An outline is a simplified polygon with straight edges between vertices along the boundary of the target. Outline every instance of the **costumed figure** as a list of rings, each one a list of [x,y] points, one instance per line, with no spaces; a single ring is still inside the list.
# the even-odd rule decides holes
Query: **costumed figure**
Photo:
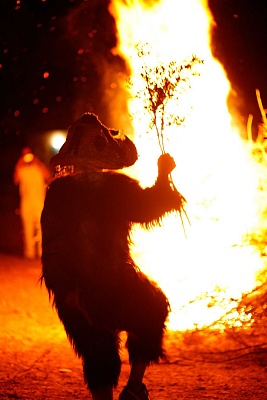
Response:
[[[94,114],[86,113],[69,128],[66,141],[58,153],[51,160],[51,165],[55,178],[48,189],[41,220],[43,237],[42,278],[65,329],[74,350],[83,363],[84,378],[94,400],[111,400],[120,375],[121,363],[119,354],[120,342],[119,334],[123,331],[127,332],[127,345],[131,370],[128,382],[119,396],[119,400],[149,400],[148,392],[142,380],[147,366],[164,358],[163,339],[169,308],[168,300],[160,288],[140,271],[130,255],[130,231],[133,223],[139,223],[146,228],[158,224],[166,213],[181,209],[183,198],[170,184],[168,176],[175,166],[173,158],[167,154],[160,156],[158,163],[158,176],[153,187],[142,188],[137,181],[124,174],[115,171],[134,164],[137,159],[137,151],[132,141],[120,132],[106,128]]]
[[[29,147],[24,147],[20,157],[15,167],[13,178],[14,183],[19,186],[20,204],[20,215],[22,224],[23,238],[23,249],[24,257],[29,259],[40,258],[42,249],[41,240],[41,228],[40,223],[41,213],[43,208],[46,190],[46,185],[50,177],[50,173],[47,167],[34,155]]]

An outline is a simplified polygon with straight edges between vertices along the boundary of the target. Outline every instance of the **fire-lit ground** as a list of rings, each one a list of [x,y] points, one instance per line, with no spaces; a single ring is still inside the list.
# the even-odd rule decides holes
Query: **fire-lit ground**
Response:
[[[81,365],[71,349],[55,313],[49,305],[46,292],[38,283],[40,272],[40,261],[29,262],[15,256],[0,254],[0,280],[1,284],[0,305],[1,320],[0,331],[1,352],[0,357],[0,399],[50,400],[55,399],[89,399],[90,397],[83,382]],[[264,357],[250,355],[245,357],[233,357],[233,361],[215,362],[214,357],[212,362],[208,350],[206,361],[203,361],[203,347],[201,356],[196,352],[192,352],[192,342],[188,341],[188,349],[184,348],[186,341],[183,341],[183,349],[181,353],[179,343],[178,334],[168,333],[166,340],[166,348],[169,362],[150,367],[146,375],[146,382],[151,394],[151,399],[166,399],[170,400],[187,399],[229,399],[233,400],[252,399],[262,400],[267,399],[267,371]],[[126,381],[129,368],[126,351],[122,351],[123,366],[119,386],[115,393],[115,400]]]

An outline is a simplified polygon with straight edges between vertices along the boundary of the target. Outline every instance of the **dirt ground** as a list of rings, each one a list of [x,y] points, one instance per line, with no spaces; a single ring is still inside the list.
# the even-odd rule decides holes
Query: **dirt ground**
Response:
[[[38,280],[40,273],[40,261],[26,261],[19,257],[0,253],[0,343],[1,347],[0,358],[0,399],[22,399],[33,400],[74,399],[79,400],[91,398],[83,381],[81,363],[74,354],[67,340],[63,329],[55,313],[51,308],[45,289],[40,287]],[[149,368],[146,374],[145,379],[152,400],[177,400],[200,399],[240,400],[244,399],[267,400],[267,369],[265,360],[253,357],[241,357],[231,361],[215,362],[208,358],[203,361],[203,357],[198,357],[197,353],[188,352],[188,357],[181,353],[177,336],[170,332],[166,336],[166,346],[168,361]],[[129,370],[126,351],[122,348],[122,371],[118,387],[115,392],[114,400],[116,400],[126,381]]]

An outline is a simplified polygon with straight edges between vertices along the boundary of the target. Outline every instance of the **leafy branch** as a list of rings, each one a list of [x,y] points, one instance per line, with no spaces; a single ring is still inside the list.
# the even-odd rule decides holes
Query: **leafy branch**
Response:
[[[196,66],[204,62],[197,57],[192,55],[191,59],[185,61],[179,65],[176,61],[171,61],[167,64],[161,64],[154,66],[150,66],[144,61],[149,57],[151,53],[147,46],[138,44],[137,49],[138,57],[144,59],[141,70],[141,77],[144,82],[144,86],[136,92],[135,96],[143,100],[144,107],[150,116],[150,129],[155,128],[160,149],[163,155],[165,152],[165,142],[164,133],[165,127],[173,124],[178,126],[182,124],[185,118],[178,115],[176,111],[179,103],[180,95],[187,92],[191,88],[190,81],[190,77],[199,75]],[[167,109],[171,102],[175,107],[175,112]]]
[[[162,154],[166,153],[165,140],[165,134],[164,136],[165,127],[173,125],[179,126],[183,123],[185,118],[178,115],[176,111],[178,107],[180,95],[187,92],[191,88],[190,81],[190,77],[200,75],[196,68],[196,66],[204,62],[194,55],[190,59],[185,61],[179,65],[174,60],[166,64],[161,63],[155,66],[149,66],[145,61],[151,54],[147,44],[143,45],[139,44],[137,50],[138,57],[144,60],[141,70],[141,77],[145,85],[135,93],[135,97],[142,99],[145,109],[150,117],[149,129],[155,128],[159,146]],[[184,206],[186,202],[185,198],[179,193],[174,184],[170,173],[170,180],[173,190],[179,194],[181,202],[181,208],[180,215],[183,227],[184,225],[181,212],[183,212],[189,222]],[[170,103],[174,106],[174,111],[169,107]]]

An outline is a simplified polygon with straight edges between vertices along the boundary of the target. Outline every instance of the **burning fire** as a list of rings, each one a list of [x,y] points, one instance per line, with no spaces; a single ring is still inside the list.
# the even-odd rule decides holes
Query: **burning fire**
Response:
[[[228,324],[237,325],[246,318],[248,325],[254,320],[252,316],[237,315],[230,312],[237,304],[243,293],[249,293],[257,284],[257,274],[263,267],[263,261],[255,249],[243,242],[244,235],[259,227],[260,205],[256,207],[258,200],[258,165],[251,155],[248,143],[241,139],[237,127],[233,127],[232,119],[227,107],[227,97],[231,89],[223,67],[213,58],[210,47],[210,30],[214,22],[205,0],[165,0],[150,2],[150,7],[140,0],[112,0],[110,10],[116,21],[118,33],[118,45],[114,51],[125,59],[131,72],[129,111],[133,118],[133,125],[139,156],[135,174],[144,186],[153,184],[157,173],[157,159],[160,153],[155,127],[149,130],[149,116],[142,97],[135,94],[145,92],[145,81],[142,77],[145,68],[152,73],[157,66],[166,66],[173,62],[179,65],[194,55],[205,62],[199,66],[199,76],[188,75],[190,87],[182,88],[177,99],[166,108],[164,118],[171,114],[184,118],[184,123],[168,123],[163,132],[166,151],[174,157],[177,165],[172,177],[177,188],[187,199],[186,210],[191,224],[184,219],[186,236],[179,217],[171,216],[165,219],[164,226],[148,233],[135,226],[133,233],[133,256],[144,272],[157,281],[169,298],[172,311],[169,322],[169,330],[183,330],[210,325],[229,312]],[[136,48],[140,45],[149,48],[140,56]]]

